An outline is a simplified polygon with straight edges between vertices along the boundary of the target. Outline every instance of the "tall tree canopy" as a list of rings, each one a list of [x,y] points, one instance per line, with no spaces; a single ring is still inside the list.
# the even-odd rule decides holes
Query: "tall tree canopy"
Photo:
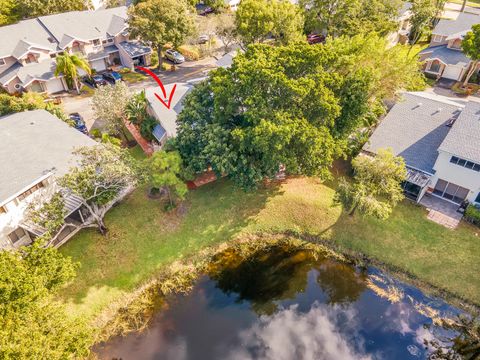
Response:
[[[462,49],[465,54],[471,59],[471,63],[463,84],[463,86],[466,86],[474,72],[478,69],[478,65],[480,61],[480,24],[472,25],[472,30],[467,33],[464,38],[462,42]]]
[[[345,210],[352,215],[357,211],[362,214],[374,216],[380,219],[384,219],[388,218],[396,204],[403,199],[403,191],[400,183],[406,179],[406,171],[404,159],[401,157],[395,157],[390,150],[380,149],[374,158],[362,155],[357,156],[352,162],[355,173],[353,184],[342,178],[335,194],[334,203],[343,205]]]
[[[65,359],[86,357],[91,343],[91,331],[79,320],[74,320],[68,316],[63,305],[56,302],[53,298],[59,288],[74,277],[75,267],[69,258],[64,258],[55,248],[44,248],[42,243],[36,242],[31,246],[16,252],[0,251],[0,359]]]
[[[169,43],[176,47],[182,44],[187,37],[194,31],[194,24],[191,6],[184,0],[146,0],[136,4],[129,9],[129,29],[131,37],[138,37],[149,44],[157,50],[159,62],[159,69],[161,69],[163,61],[162,54],[163,47]]]
[[[0,25],[6,25],[14,23],[19,20],[58,13],[77,10],[85,10],[91,7],[91,0],[51,0],[47,1],[43,0],[0,0]]]
[[[404,67],[405,57],[398,54],[396,49],[387,49],[384,41],[374,36],[365,38],[358,36],[330,41],[324,46],[295,45],[274,47],[261,44],[249,47],[245,54],[236,56],[232,68],[214,70],[208,81],[196,87],[186,99],[182,113],[178,117],[178,129],[177,146],[188,170],[192,172],[202,172],[210,166],[218,174],[227,174],[238,184],[246,188],[254,187],[262,179],[274,176],[283,164],[290,173],[327,177],[333,160],[342,153],[348,136],[356,129],[373,121],[379,115],[375,113],[384,97],[392,97],[399,88],[409,88],[411,84],[422,79],[417,63]],[[393,80],[385,76],[398,73]]]
[[[437,14],[438,9],[435,0],[414,0],[412,6],[411,10],[413,14],[410,20],[412,27],[410,34],[410,42],[413,46],[419,40],[421,36],[427,32],[432,24],[434,19]]]
[[[360,33],[375,33],[384,36],[395,29],[397,27],[396,20],[398,12],[402,5],[402,0],[301,0],[300,3],[305,10],[306,22],[308,31],[314,31],[325,32],[328,36],[337,37],[343,35],[353,36]]]
[[[58,55],[56,58],[56,67],[54,72],[55,76],[63,75],[67,83],[70,88],[74,86],[78,94],[80,94],[78,78],[79,77],[78,70],[81,69],[90,75],[91,73],[91,69],[89,64],[87,60],[83,58],[76,55],[70,55],[67,51],[62,55]]]
[[[301,40],[303,36],[304,19],[299,7],[289,1],[283,0],[243,0],[240,4],[235,14],[236,31],[244,46],[265,41],[271,35],[280,43],[284,44],[295,41]]]

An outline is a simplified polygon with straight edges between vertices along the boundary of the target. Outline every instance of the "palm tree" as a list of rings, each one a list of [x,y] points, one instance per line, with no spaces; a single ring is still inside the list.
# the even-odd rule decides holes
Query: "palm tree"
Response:
[[[64,55],[60,55],[56,57],[56,67],[54,75],[58,77],[61,73],[63,75],[66,81],[69,88],[70,88],[74,85],[78,94],[80,93],[78,82],[78,69],[84,70],[89,76],[92,72],[87,60],[76,55],[71,55],[65,51]]]

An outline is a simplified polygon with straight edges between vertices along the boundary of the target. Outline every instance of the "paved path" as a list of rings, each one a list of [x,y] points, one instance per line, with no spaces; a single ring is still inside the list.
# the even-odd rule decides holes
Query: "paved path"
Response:
[[[442,199],[429,194],[425,194],[425,196],[421,199],[420,204],[426,207],[428,212],[429,212],[427,216],[428,219],[446,227],[452,229],[456,228],[460,222],[462,215],[456,211],[459,206]]]
[[[159,76],[163,83],[167,84],[179,82],[184,82],[198,78],[204,77],[211,70],[215,68],[216,59],[212,57],[193,62],[186,62],[177,66],[177,70],[174,72],[162,72]],[[90,97],[69,96],[63,98],[62,105],[66,114],[77,112],[82,115],[89,130],[93,128],[102,128],[103,125],[101,120],[95,118],[93,110],[90,101]],[[158,86],[154,81],[149,79],[149,80],[129,85],[129,88],[134,92],[138,92],[142,90]]]

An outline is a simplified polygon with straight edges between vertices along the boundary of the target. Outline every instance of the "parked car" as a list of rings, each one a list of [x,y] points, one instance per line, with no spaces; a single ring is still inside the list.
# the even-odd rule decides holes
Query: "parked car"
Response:
[[[320,34],[310,34],[308,35],[307,36],[307,41],[309,44],[313,44],[322,43],[325,41],[325,36]]]
[[[199,15],[204,16],[208,15],[209,14],[214,13],[214,10],[210,7],[206,7],[201,11],[200,11]]]
[[[84,82],[89,85],[93,87],[97,87],[105,85],[107,85],[107,83],[105,79],[100,75],[96,74],[98,75],[89,76],[85,76],[83,79]]]
[[[122,81],[122,77],[120,73],[114,71],[110,71],[108,72],[107,72],[102,75],[105,80],[113,84]]]
[[[184,62],[185,60],[184,56],[177,51],[176,51],[172,49],[168,49],[165,53],[166,58],[176,64],[179,64]]]
[[[88,130],[84,121],[82,117],[79,113],[72,113],[68,115],[70,119],[73,120],[75,129],[76,129],[85,134],[88,134]]]
[[[208,42],[209,40],[209,36],[204,34],[204,35],[199,36],[199,38],[197,40],[197,44],[204,44]]]

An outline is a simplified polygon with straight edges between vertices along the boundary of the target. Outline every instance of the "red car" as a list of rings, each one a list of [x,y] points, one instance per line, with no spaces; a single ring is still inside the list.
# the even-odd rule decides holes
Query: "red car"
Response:
[[[322,43],[325,41],[325,36],[320,34],[310,34],[308,35],[307,36],[307,41],[309,44],[313,44]]]

